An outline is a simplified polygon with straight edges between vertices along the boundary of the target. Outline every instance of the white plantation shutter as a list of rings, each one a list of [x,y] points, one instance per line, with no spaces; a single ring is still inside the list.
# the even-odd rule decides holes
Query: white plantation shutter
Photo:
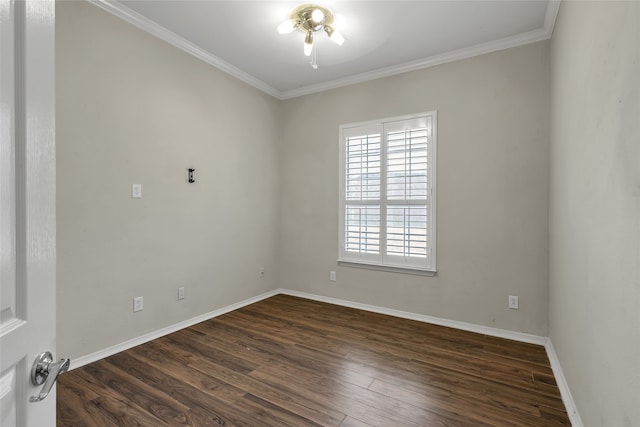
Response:
[[[344,227],[344,233],[342,237],[344,250],[350,253],[359,260],[375,261],[379,259],[381,239],[381,211],[380,200],[381,196],[382,126],[374,125],[356,128],[344,131],[344,156],[345,160],[344,171],[344,196],[342,212],[342,220]]]
[[[392,119],[356,125],[341,126],[340,229],[340,262],[358,263],[395,268],[435,271],[435,134],[436,112],[416,116]]]

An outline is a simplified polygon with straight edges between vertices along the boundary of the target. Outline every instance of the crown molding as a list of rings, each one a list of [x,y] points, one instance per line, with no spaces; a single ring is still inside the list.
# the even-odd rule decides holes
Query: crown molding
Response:
[[[332,81],[281,92],[280,99],[288,99],[311,94],[377,79],[414,71],[489,53],[533,43],[551,38],[560,6],[561,0],[548,0],[544,22],[542,28],[517,35],[437,55],[406,63],[380,69]]]
[[[547,2],[547,7],[544,22],[544,30],[547,32],[548,36],[547,38],[551,38],[553,33],[554,28],[557,17],[559,11],[561,0],[551,0]]]
[[[271,96],[281,99],[281,93],[276,89],[256,78],[206,51],[193,43],[170,31],[164,27],[125,6],[117,1],[113,0],[87,0],[92,4],[120,18],[146,32],[174,46],[211,65],[230,75]]]
[[[528,44],[543,40],[548,39],[546,29],[539,29],[511,37],[501,39],[433,56],[356,75],[345,78],[282,92],[281,95],[282,99],[288,99],[320,92],[377,79],[419,70],[481,55]]]
[[[153,21],[128,8],[115,0],[87,0],[91,3],[152,35],[157,37],[234,77],[280,100],[284,100],[338,88],[381,78],[388,77],[460,60],[536,42],[551,38],[559,9],[561,0],[548,0],[543,27],[539,29],[513,36],[441,54],[340,79],[285,91],[280,91],[208,52],[193,43],[170,31]]]

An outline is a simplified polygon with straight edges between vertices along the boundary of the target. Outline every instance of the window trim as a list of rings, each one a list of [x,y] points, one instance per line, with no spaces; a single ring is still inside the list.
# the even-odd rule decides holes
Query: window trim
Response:
[[[437,209],[436,205],[437,185],[437,110],[415,114],[392,117],[376,120],[339,125],[339,207],[338,230],[338,265],[350,267],[431,276],[436,275],[436,232],[437,226],[436,217]],[[430,182],[430,194],[427,198],[427,208],[429,224],[428,233],[431,251],[423,266],[412,264],[402,264],[383,261],[385,257],[382,253],[383,243],[381,242],[381,253],[375,256],[378,260],[365,256],[358,258],[346,256],[345,245],[345,208],[347,204],[345,184],[346,175],[346,148],[345,133],[354,128],[379,127],[384,130],[384,123],[425,119],[431,119],[431,140],[427,147],[428,153],[431,157],[430,163],[431,171],[429,176]],[[387,145],[386,135],[381,133],[381,157],[380,200],[386,195],[385,184],[386,166],[383,162]],[[385,228],[384,239],[386,239],[386,225],[381,224],[380,229]],[[390,200],[386,200],[386,204],[380,202],[380,206],[388,206]]]

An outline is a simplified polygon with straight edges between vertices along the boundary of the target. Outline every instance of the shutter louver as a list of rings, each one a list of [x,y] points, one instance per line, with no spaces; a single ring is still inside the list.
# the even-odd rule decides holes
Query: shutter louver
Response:
[[[345,227],[346,233],[345,250],[352,252],[378,254],[380,250],[380,206],[353,206],[347,205],[346,212],[346,223]]]
[[[427,174],[428,170],[427,155],[427,129],[410,129],[402,132],[388,132],[387,137],[387,199],[392,200],[401,200],[424,199],[427,194]]]
[[[427,254],[428,240],[427,229],[427,209],[423,206],[397,206],[387,208],[387,254],[405,257],[413,257],[426,258]]]
[[[361,254],[380,254],[380,205],[367,205],[368,201],[380,201],[381,167],[381,135],[379,134],[361,135],[346,138],[346,149],[345,194],[346,201],[345,210],[345,240],[344,247],[346,251]]]
[[[346,200],[376,200],[380,199],[380,176],[381,154],[381,141],[379,133],[378,135],[366,135],[347,138],[346,171]]]

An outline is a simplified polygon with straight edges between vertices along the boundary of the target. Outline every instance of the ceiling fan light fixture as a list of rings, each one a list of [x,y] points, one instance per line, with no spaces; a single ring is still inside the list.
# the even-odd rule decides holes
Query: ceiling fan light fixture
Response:
[[[289,15],[289,19],[281,23],[277,28],[279,34],[287,34],[297,29],[305,33],[304,46],[304,52],[305,56],[310,56],[314,50],[314,33],[323,30],[332,41],[339,45],[343,45],[345,38],[333,27],[334,19],[334,14],[330,9],[314,4],[302,4],[293,9]],[[315,62],[315,59],[312,59],[312,65],[314,69],[318,67]]]
[[[319,23],[323,22],[325,16],[323,11],[321,9],[317,8],[313,10],[311,14],[311,18],[315,23]]]
[[[290,19],[288,19],[284,21],[277,27],[278,34],[287,34],[293,32],[296,27],[295,23]]]
[[[344,38],[341,33],[336,30],[331,26],[329,25],[325,25],[325,31],[331,40],[335,43],[340,46],[342,46],[344,42]]]
[[[310,56],[313,49],[313,33],[312,31],[308,31],[306,37],[305,35],[304,48],[304,52],[305,56]]]

